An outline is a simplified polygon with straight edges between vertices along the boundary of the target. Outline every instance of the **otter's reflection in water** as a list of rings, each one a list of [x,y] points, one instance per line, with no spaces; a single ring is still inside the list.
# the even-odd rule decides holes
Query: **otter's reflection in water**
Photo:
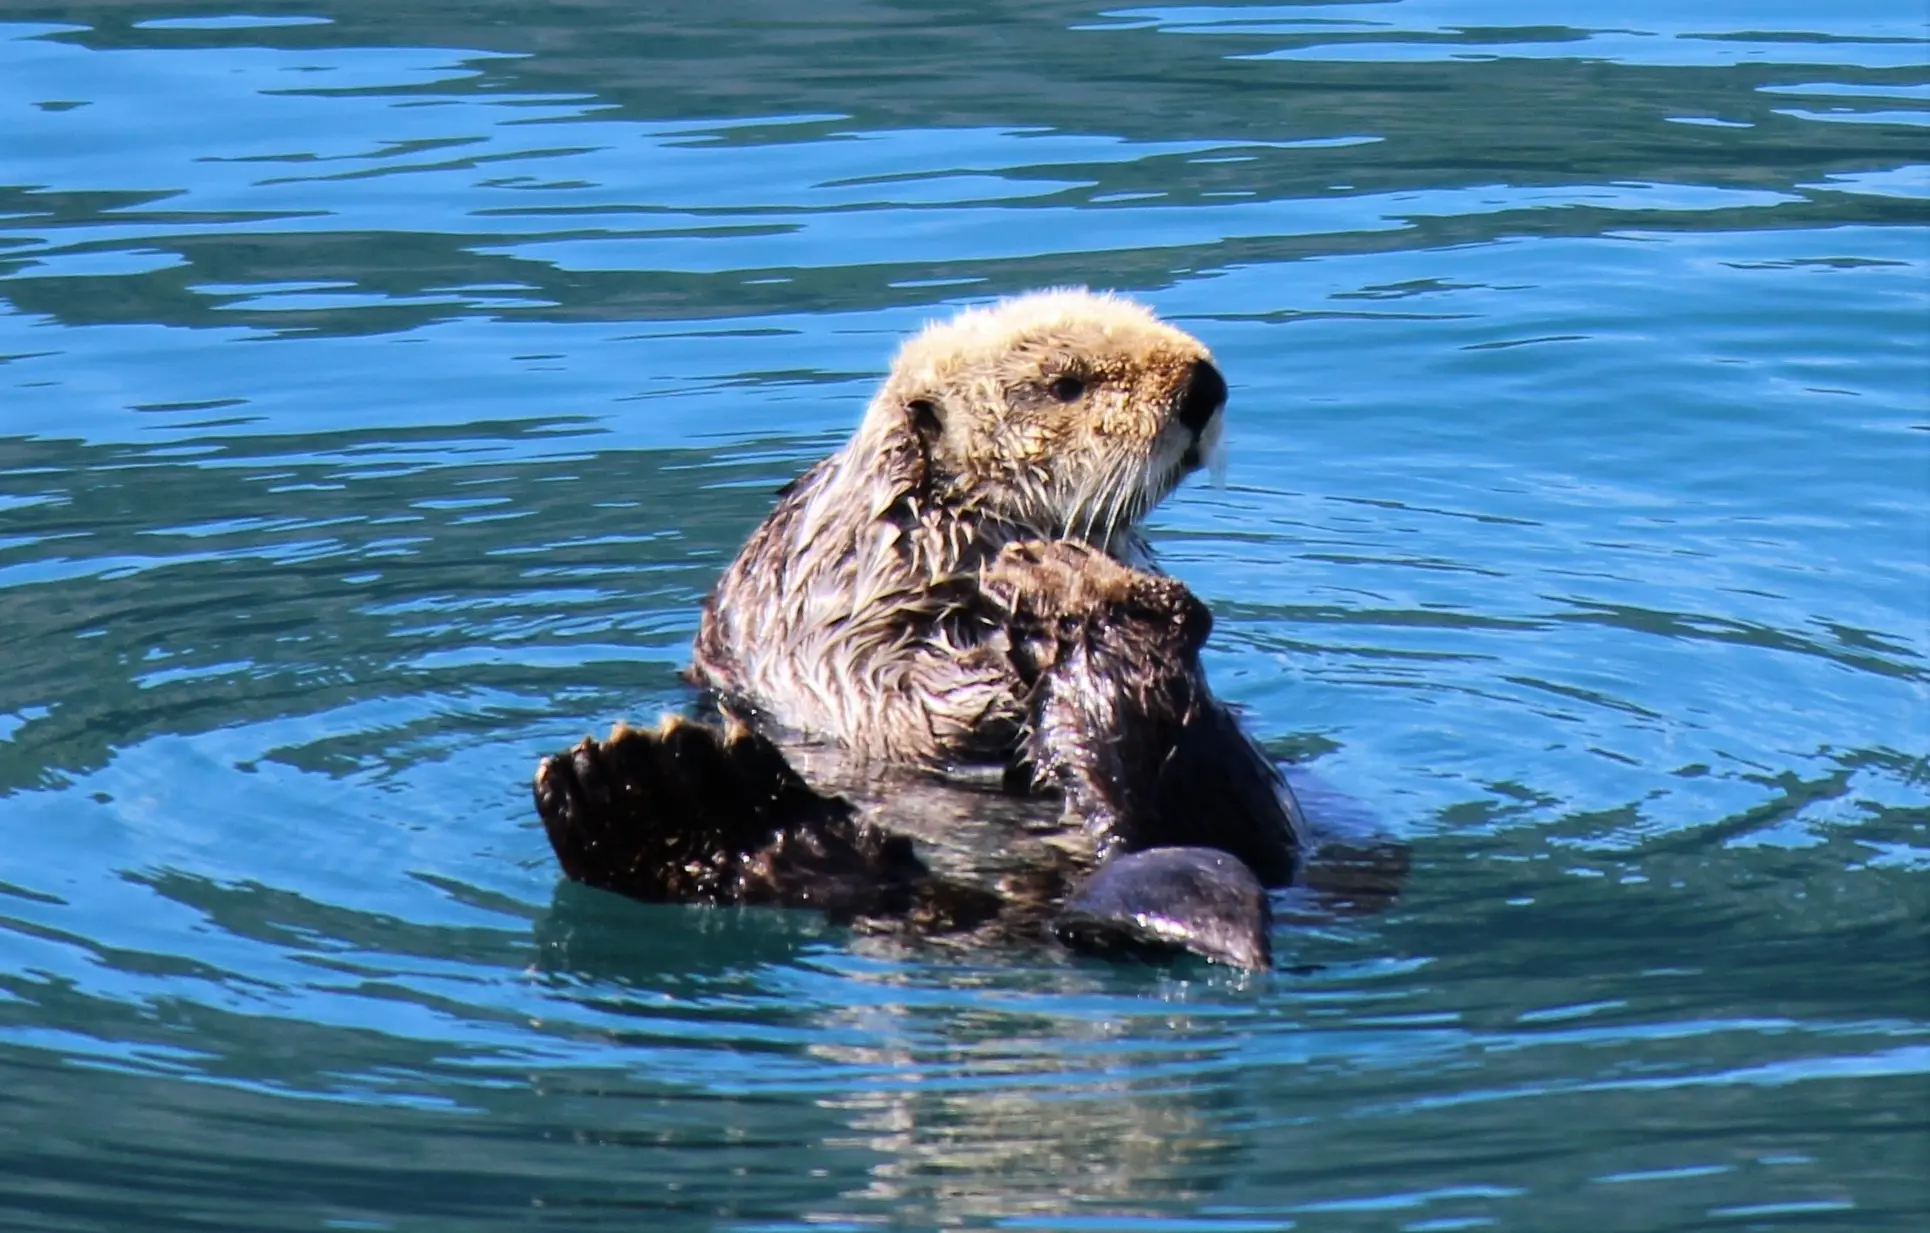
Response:
[[[795,1183],[817,1192],[805,1221],[923,1227],[1089,1210],[1117,1218],[1156,1217],[1169,1203],[1219,1192],[1252,1161],[1250,1127],[1263,1118],[1236,1077],[1247,1061],[1223,1025],[1296,978],[1292,971],[1241,973],[1190,959],[1164,967],[1076,959],[1046,941],[870,934],[837,927],[805,910],[644,905],[565,881],[536,927],[544,970],[582,985],[582,1001],[637,1025],[615,1031],[616,1042],[637,1047],[640,1072],[709,1094],[712,1113],[733,1122],[709,1137],[790,1147],[815,1161],[837,1163]],[[1319,847],[1305,883],[1276,897],[1280,944],[1310,923],[1388,906],[1408,865],[1404,844],[1356,838]],[[707,1170],[678,1183],[683,1209],[736,1218],[754,1217],[759,1181]],[[1019,820],[1007,811],[954,831],[938,861],[963,861],[992,852],[1042,841],[1009,833]],[[701,1039],[712,1057],[721,1036],[739,1064],[678,1078],[667,1073],[684,1044]],[[615,1147],[627,1145],[588,1125],[579,1133]],[[1042,804],[1008,800],[1011,811]]]
[[[878,1155],[863,1186],[845,1198],[880,1203],[911,1226],[940,1226],[966,1219],[1063,1212],[1071,1205],[1099,1202],[1114,1215],[1135,1207],[1215,1192],[1247,1151],[1235,1085],[1219,1066],[1225,1037],[1214,1038],[1221,1003],[1243,1001],[1259,978],[1194,965],[1198,982],[1140,975],[1136,998],[1116,1016],[1091,1015],[1090,1007],[1122,993],[1118,979],[1088,968],[1057,972],[1050,997],[1001,996],[982,990],[981,1006],[951,1009],[940,1021],[914,1005],[887,1003],[826,1012],[826,1026],[857,1031],[882,1043],[855,1047],[819,1045],[812,1051],[827,1060],[893,1076],[891,1083],[848,1090],[819,1101],[849,1119],[850,1137],[826,1146],[863,1146]],[[995,976],[982,984],[1010,984]]]

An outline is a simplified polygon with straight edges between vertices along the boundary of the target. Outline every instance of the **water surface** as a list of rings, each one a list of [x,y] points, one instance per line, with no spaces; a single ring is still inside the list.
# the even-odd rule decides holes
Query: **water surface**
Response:
[[[1921,1229],[1930,1213],[1929,321],[1930,73],[1920,4],[1543,4],[1487,0],[1112,8],[1062,4],[574,4],[25,2],[0,11],[0,1217],[17,1229],[375,1228],[1403,1230]],[[898,336],[962,303],[1059,282],[1131,291],[1205,339],[1234,383],[1227,485],[1189,485],[1154,518],[1162,559],[1216,610],[1209,671],[1275,752],[1412,846],[1406,893],[1384,914],[1281,928],[1275,975],[1111,967],[1037,953],[907,954],[791,913],[650,908],[561,884],[527,801],[532,760],[614,717],[673,710],[698,600],[783,482],[850,431]]]

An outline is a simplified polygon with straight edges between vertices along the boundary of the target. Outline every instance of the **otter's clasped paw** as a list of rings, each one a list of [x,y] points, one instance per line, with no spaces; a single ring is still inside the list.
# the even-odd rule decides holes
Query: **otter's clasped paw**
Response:
[[[981,572],[980,589],[995,617],[1003,622],[1026,675],[1035,675],[1057,661],[1059,644],[1129,628],[1133,636],[1181,658],[1194,655],[1212,630],[1211,612],[1177,579],[1132,569],[1080,540],[1026,540],[1007,544]]]

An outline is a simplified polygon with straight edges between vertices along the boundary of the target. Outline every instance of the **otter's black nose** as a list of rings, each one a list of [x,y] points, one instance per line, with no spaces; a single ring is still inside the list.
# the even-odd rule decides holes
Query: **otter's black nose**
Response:
[[[1195,365],[1181,400],[1178,416],[1181,422],[1196,435],[1202,434],[1214,414],[1225,404],[1228,388],[1221,374],[1212,363],[1202,360]]]

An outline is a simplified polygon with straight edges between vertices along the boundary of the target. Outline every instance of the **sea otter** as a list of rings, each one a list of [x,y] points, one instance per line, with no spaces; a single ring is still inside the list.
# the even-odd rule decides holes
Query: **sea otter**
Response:
[[[1198,657],[1212,618],[1183,584],[1158,572],[1139,520],[1219,450],[1227,385],[1204,344],[1133,302],[1111,295],[1059,289],[970,308],[906,341],[849,443],[787,486],[704,604],[689,677],[720,709],[722,726],[668,718],[655,732],[623,726],[541,762],[534,781],[535,806],[569,877],[647,901],[811,905],[847,919],[919,929],[1051,934],[1079,951],[1157,955],[1187,951],[1246,968],[1269,964],[1267,889],[1292,882],[1303,846],[1301,813],[1283,777],[1208,688]],[[974,769],[993,768],[1005,792],[1054,799],[999,824],[973,855],[945,857],[948,831],[1006,815]]]

